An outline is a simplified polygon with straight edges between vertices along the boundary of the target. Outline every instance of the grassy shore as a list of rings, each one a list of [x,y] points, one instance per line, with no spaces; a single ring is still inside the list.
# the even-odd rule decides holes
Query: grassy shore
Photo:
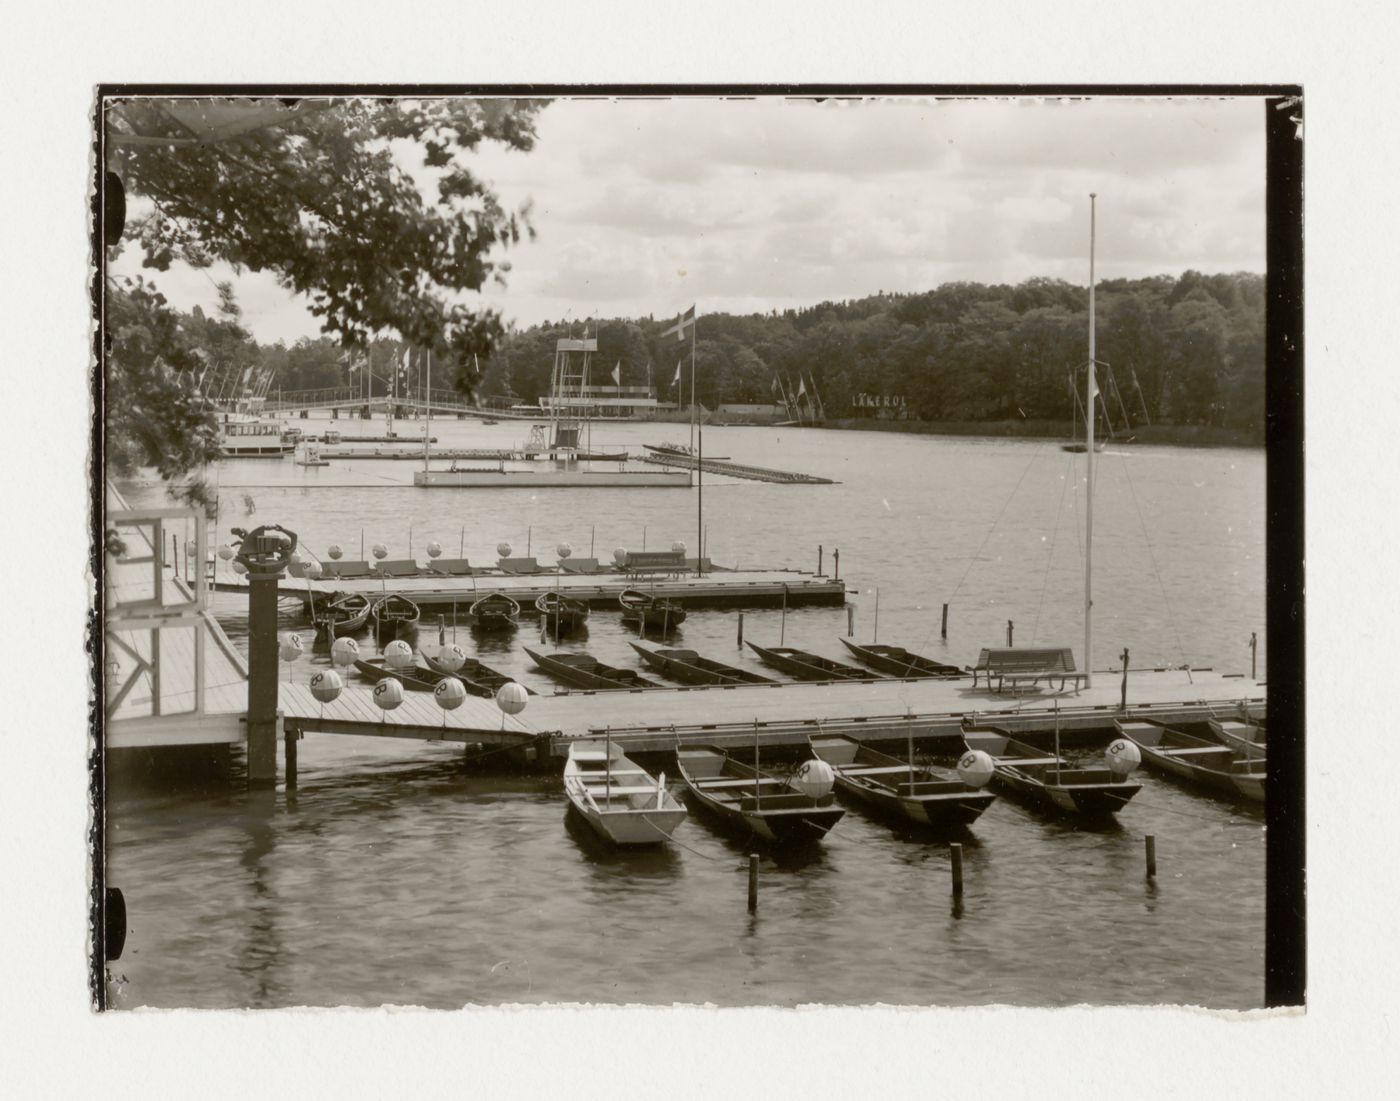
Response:
[[[867,418],[829,419],[824,426],[830,428],[946,436],[984,436],[1014,438],[1070,438],[1076,427],[1067,422],[1028,420],[978,422],[932,422],[916,420],[895,421]],[[1114,442],[1202,447],[1262,447],[1264,443],[1262,427],[1255,432],[1209,426],[1164,424],[1134,428],[1130,438],[1114,436]]]

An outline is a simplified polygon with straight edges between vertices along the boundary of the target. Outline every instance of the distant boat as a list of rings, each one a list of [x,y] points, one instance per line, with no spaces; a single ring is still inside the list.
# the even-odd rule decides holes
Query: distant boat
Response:
[[[830,792],[815,799],[794,786],[790,780],[762,771],[711,745],[681,745],[677,747],[678,767],[687,789],[698,805],[722,824],[776,844],[801,844],[819,841],[845,813]]]
[[[420,620],[420,611],[416,603],[406,597],[396,594],[390,594],[377,600],[372,604],[370,613],[375,625],[376,639],[381,647],[398,638],[413,642]]]
[[[485,426],[494,426],[500,423],[496,418],[483,418],[480,423]]]
[[[912,653],[901,647],[875,643],[857,644],[838,636],[840,641],[860,660],[879,672],[898,678],[954,678],[966,675],[965,671],[955,666],[942,663]]]
[[[540,669],[565,682],[582,688],[610,690],[628,690],[663,687],[655,682],[644,679],[633,670],[608,666],[587,654],[568,652],[549,654],[538,653],[526,647],[525,651]]]
[[[519,604],[512,598],[503,593],[491,593],[475,601],[471,606],[469,612],[473,626],[485,631],[507,630],[516,627],[520,609]]]
[[[364,628],[370,615],[371,605],[367,597],[360,594],[350,594],[334,600],[323,609],[322,616],[316,623],[317,637],[325,640],[353,635]]]
[[[571,743],[564,769],[565,793],[571,805],[598,835],[613,844],[624,845],[658,844],[666,841],[687,816],[687,809],[667,791],[664,772],[657,780],[629,759],[608,739],[583,739]]]
[[[634,641],[630,643],[651,669],[664,676],[690,684],[706,685],[723,684],[754,684],[773,685],[779,682],[750,671],[706,658],[691,649],[652,648]]]
[[[233,420],[224,424],[220,444],[220,456],[227,459],[240,458],[264,458],[279,459],[295,452],[296,439],[288,437],[278,423],[258,420]]]
[[[1119,734],[1137,745],[1147,766],[1160,772],[1180,778],[1230,796],[1240,795],[1256,801],[1264,801],[1266,781],[1264,761],[1248,759],[1229,747],[1187,734],[1160,722],[1148,720],[1124,721],[1115,719],[1115,726]]]
[[[546,591],[536,599],[535,606],[544,619],[544,629],[550,637],[571,634],[587,621],[589,614],[588,605],[581,601],[565,597],[554,591]]]
[[[916,766],[906,762],[840,735],[818,735],[808,737],[813,753],[834,768],[838,790],[876,812],[917,824],[940,826],[966,825],[976,820],[995,799],[995,795],[969,785],[953,772],[928,765]]]
[[[791,647],[763,647],[751,642],[746,642],[764,663],[802,681],[862,680],[880,679],[880,675],[867,670],[841,663]]]
[[[659,598],[635,589],[624,589],[619,595],[619,602],[623,610],[622,619],[623,623],[641,624],[642,628],[663,631],[681,624],[686,618],[686,612],[679,602],[664,598]]]
[[[1010,793],[1047,809],[1087,816],[1111,815],[1121,809],[1142,788],[1139,783],[1119,778],[1106,768],[1076,768],[1057,754],[1041,750],[1016,740],[1001,728],[964,725],[963,740],[968,750],[982,750],[994,759],[994,782]]]

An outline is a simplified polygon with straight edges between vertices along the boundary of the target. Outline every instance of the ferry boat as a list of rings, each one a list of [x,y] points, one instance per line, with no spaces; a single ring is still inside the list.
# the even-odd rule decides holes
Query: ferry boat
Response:
[[[224,423],[220,444],[220,453],[222,458],[265,458],[280,459],[293,453],[296,447],[296,439],[288,436],[277,423],[258,420],[245,421],[228,421]]]

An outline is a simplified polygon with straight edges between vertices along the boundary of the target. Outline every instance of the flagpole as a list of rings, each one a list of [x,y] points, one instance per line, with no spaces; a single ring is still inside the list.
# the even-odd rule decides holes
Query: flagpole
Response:
[[[704,549],[703,532],[703,423],[700,419],[695,401],[696,347],[696,334],[698,315],[692,321],[692,402],[696,427],[696,444],[697,512],[697,578],[703,574],[703,553]]]
[[[430,347],[426,353],[426,377],[425,418],[423,451],[424,471],[427,472],[429,465],[429,450],[431,419],[431,379],[432,351]]]

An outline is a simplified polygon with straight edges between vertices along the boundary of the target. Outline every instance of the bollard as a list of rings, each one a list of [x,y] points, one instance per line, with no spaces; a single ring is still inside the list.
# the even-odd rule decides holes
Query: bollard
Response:
[[[747,909],[749,913],[756,913],[758,902],[758,886],[759,858],[758,854],[749,854]]]
[[[298,768],[297,751],[298,735],[292,731],[288,731],[284,729],[284,750],[285,786],[288,791],[294,790],[298,787],[297,772]]]
[[[941,637],[943,640],[947,640],[948,604],[944,603],[942,606]]]
[[[1014,625],[1013,621],[1009,620],[1007,622],[1007,648],[1013,647]]]
[[[1156,870],[1155,835],[1145,835],[1146,870],[1147,878],[1151,879],[1156,877]]]
[[[741,650],[743,646],[744,626],[744,612],[738,613],[737,630],[737,637],[736,646]]]
[[[834,579],[839,580],[840,575],[839,570],[839,565],[840,555],[839,548],[834,548],[833,554],[834,572]]]
[[[955,899],[961,899],[963,894],[963,851],[961,843],[951,843],[950,848],[952,880],[952,894]]]
[[[853,604],[847,604],[846,608],[848,615],[848,637],[853,637],[854,631],[854,613],[855,609]]]

